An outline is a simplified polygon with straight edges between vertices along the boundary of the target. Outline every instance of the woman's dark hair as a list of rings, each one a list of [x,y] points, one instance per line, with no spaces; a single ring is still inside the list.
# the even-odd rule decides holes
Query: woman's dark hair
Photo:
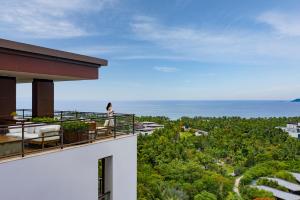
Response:
[[[109,108],[110,107],[112,106],[112,104],[113,103],[109,102],[106,107],[107,112]]]

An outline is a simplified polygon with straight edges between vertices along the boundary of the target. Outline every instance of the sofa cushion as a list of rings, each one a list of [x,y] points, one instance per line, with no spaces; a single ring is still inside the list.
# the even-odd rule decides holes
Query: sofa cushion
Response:
[[[25,131],[30,134],[34,134],[35,132],[35,127],[27,127],[26,126]]]
[[[35,133],[35,129],[39,127],[44,127],[40,125],[44,125],[42,124],[34,124],[30,123],[32,124],[25,124],[24,129],[25,132],[33,134]],[[22,125],[18,125],[14,126],[10,126],[8,127],[9,129],[9,133],[18,133],[22,132]]]
[[[48,134],[53,133],[59,134],[58,133],[60,130],[60,125],[48,125],[44,126],[36,127],[35,132],[35,134],[37,134],[41,136],[43,132],[46,135],[50,135]]]
[[[39,135],[35,134],[24,132],[24,139],[28,139],[37,138],[38,136]],[[15,133],[11,133],[5,134],[8,136],[20,138],[22,138],[22,132],[17,132]]]
[[[44,141],[50,141],[59,140],[60,138],[59,133],[60,129],[60,125],[42,125],[44,126],[26,127],[25,126],[24,133],[24,139],[32,139],[32,141],[35,141],[40,142],[44,139],[40,138],[44,135],[45,136]],[[22,138],[22,128],[19,126],[11,126],[8,134],[5,134],[8,136],[20,138]]]
[[[30,139],[37,138],[40,136],[37,134],[27,133],[25,134],[24,135],[25,139]]]
[[[9,129],[9,133],[21,133],[22,131],[22,127],[20,126],[9,126],[8,129]]]

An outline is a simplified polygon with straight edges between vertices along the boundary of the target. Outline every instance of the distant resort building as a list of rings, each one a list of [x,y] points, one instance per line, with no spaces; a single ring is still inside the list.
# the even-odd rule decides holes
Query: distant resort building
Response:
[[[288,181],[278,178],[266,178],[269,180],[274,181],[278,183],[278,185],[282,186],[286,188],[292,193],[296,194],[300,194],[300,185],[298,184],[292,183]]]
[[[203,130],[190,128],[189,126],[182,126],[181,129],[182,132],[190,132],[194,133],[195,136],[207,136],[208,134],[208,132]]]
[[[296,179],[298,183],[292,183],[288,181],[282,179],[276,178],[264,177],[269,180],[276,182],[278,185],[283,187],[287,189],[289,191],[287,192],[268,186],[262,185],[254,185],[256,188],[270,192],[278,199],[287,200],[300,200],[300,187],[299,183],[300,179],[300,174],[298,173],[291,173]]]
[[[300,139],[300,123],[289,123],[285,126],[287,127],[277,127],[279,128],[286,132],[292,137]]]
[[[195,132],[195,136],[207,136],[208,134],[208,132],[203,130],[198,130]]]
[[[277,199],[288,200],[300,200],[300,196],[299,195],[295,195],[290,193],[284,192],[280,190],[278,190],[268,186],[263,186],[263,185],[261,186],[255,186],[259,189],[267,191],[272,193]]]
[[[136,133],[142,135],[151,135],[155,130],[164,128],[164,125],[161,125],[157,123],[153,122],[141,122],[134,125],[136,126],[135,129]]]

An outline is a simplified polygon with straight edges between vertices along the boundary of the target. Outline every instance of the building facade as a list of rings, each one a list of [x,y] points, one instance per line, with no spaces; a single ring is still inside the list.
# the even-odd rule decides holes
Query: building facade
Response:
[[[137,200],[137,139],[134,129],[134,114],[115,114],[111,116],[99,113],[64,111],[56,111],[54,107],[54,82],[59,81],[92,80],[98,79],[99,68],[108,64],[106,60],[11,41],[0,39],[0,195],[0,199],[9,200]],[[17,83],[32,83],[32,109],[22,109],[21,117],[16,118],[17,111],[16,104],[16,87]],[[109,127],[103,125],[106,120],[114,120],[114,125]],[[48,122],[35,122],[36,118],[46,118]],[[31,112],[30,116],[25,116],[24,112]]]

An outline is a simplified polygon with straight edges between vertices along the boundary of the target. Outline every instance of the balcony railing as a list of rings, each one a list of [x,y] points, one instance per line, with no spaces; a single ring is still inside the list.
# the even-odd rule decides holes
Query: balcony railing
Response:
[[[110,138],[114,138],[135,133],[134,129],[135,117],[133,114],[116,114],[113,116],[108,118],[106,113],[87,112],[65,111],[55,111],[54,118],[41,118],[37,119],[31,117],[31,110],[26,109],[17,110],[17,115],[16,119],[4,125],[0,125],[0,159],[15,157],[23,157],[33,153],[55,149],[62,149],[66,147],[91,143],[101,140]]]

